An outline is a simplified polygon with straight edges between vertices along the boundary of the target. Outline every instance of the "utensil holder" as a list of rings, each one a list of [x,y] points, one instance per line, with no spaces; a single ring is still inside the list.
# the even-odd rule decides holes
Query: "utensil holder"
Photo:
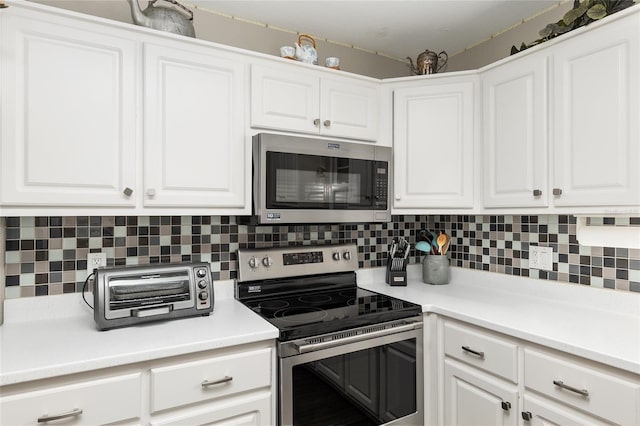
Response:
[[[388,257],[385,282],[391,286],[407,286],[407,273],[406,269],[407,265],[407,260],[405,259],[402,260],[402,270],[391,270],[392,260],[390,256]]]
[[[450,280],[450,274],[449,259],[443,255],[426,255],[423,260],[422,264],[423,268],[423,282],[428,284],[439,285],[448,284]]]

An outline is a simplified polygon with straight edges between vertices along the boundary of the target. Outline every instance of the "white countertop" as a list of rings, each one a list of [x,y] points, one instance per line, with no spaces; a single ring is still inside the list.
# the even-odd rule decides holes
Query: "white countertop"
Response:
[[[606,289],[592,288],[571,284],[512,276],[503,274],[452,267],[450,284],[444,285],[432,285],[423,283],[421,265],[410,265],[408,275],[408,285],[404,287],[391,287],[384,282],[384,268],[358,270],[358,286],[422,305],[424,313],[434,313],[460,320],[622,369],[640,375],[640,294]]]
[[[424,284],[421,279],[421,265],[410,265],[407,287],[391,287],[384,282],[384,268],[358,270],[358,286],[420,304],[424,313],[434,313],[463,321],[635,373],[640,375],[640,294],[602,289],[451,267],[451,284],[437,286]],[[278,330],[233,298],[233,282],[216,283],[214,313],[208,317],[197,317],[104,331],[97,331],[92,312],[83,302],[79,294],[5,300],[5,324],[0,327],[0,385],[4,385],[144,361],[277,338]]]
[[[233,298],[233,281],[216,283],[214,287],[215,294],[214,311],[210,316],[178,319],[98,332],[93,317],[93,312],[84,304],[79,293],[65,295],[5,300],[5,322],[0,328],[0,385],[4,385],[144,361],[278,338],[278,330]]]

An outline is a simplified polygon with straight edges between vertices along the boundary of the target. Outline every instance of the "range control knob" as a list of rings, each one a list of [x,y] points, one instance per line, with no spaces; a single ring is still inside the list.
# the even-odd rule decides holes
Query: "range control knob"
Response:
[[[336,261],[340,261],[341,257],[340,253],[338,252],[334,252],[332,256],[332,258]]]
[[[201,289],[206,289],[208,284],[206,280],[199,280],[198,283],[198,287]]]
[[[351,260],[351,255],[350,251],[345,251],[343,254],[343,258],[347,261]]]
[[[258,267],[260,262],[259,261],[256,257],[251,257],[248,262],[250,267],[253,269],[259,268]]]
[[[265,267],[269,267],[272,266],[273,262],[272,258],[268,256],[266,256],[262,259],[262,263]]]
[[[203,301],[208,299],[208,293],[207,291],[203,291],[198,294],[198,298]]]
[[[204,278],[206,275],[207,274],[206,269],[198,269],[196,272],[197,277],[202,278]]]

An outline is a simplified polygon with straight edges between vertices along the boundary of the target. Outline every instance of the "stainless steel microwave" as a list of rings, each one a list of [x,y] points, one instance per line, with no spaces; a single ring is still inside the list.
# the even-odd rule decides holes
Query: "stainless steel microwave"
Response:
[[[253,137],[253,216],[251,222],[260,224],[299,223],[387,222],[391,220],[390,205],[392,166],[392,148],[369,144],[300,137],[266,133],[260,133]]]

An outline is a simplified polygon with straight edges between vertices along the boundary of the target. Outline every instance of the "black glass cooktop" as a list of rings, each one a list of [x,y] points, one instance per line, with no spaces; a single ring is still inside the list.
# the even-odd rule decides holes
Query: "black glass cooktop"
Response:
[[[255,296],[241,300],[244,304],[270,322],[280,330],[280,342],[303,337],[307,337],[416,316],[422,314],[421,306],[388,296],[360,288],[353,284],[343,283],[338,276],[335,285],[325,280],[322,289],[297,291],[286,285],[287,290],[278,294]],[[263,286],[254,285],[254,291]],[[270,285],[281,286],[279,282]]]

